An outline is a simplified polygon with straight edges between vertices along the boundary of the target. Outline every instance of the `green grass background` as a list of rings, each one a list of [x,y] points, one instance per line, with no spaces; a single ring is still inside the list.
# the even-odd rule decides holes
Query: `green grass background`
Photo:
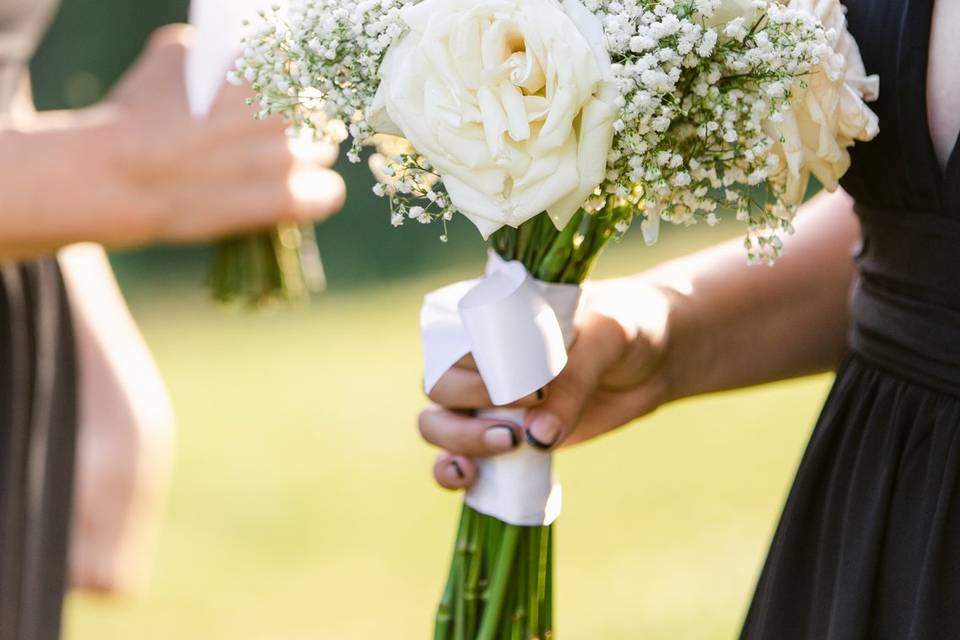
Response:
[[[429,637],[433,606],[445,574],[459,499],[432,486],[429,472],[433,452],[416,437],[415,416],[422,404],[417,314],[422,293],[481,268],[480,258],[378,286],[335,291],[307,308],[254,315],[227,312],[208,303],[199,287],[174,290],[133,286],[132,305],[169,384],[179,416],[179,441],[172,500],[161,540],[155,583],[146,597],[114,603],[90,596],[71,596],[67,612],[67,640],[418,639]],[[787,488],[830,379],[823,376],[676,403],[610,436],[560,453],[557,459],[565,490],[565,510],[558,529],[559,637],[578,639],[734,639]],[[626,240],[602,260],[601,274],[627,273],[717,237],[715,233],[676,233],[654,250]]]

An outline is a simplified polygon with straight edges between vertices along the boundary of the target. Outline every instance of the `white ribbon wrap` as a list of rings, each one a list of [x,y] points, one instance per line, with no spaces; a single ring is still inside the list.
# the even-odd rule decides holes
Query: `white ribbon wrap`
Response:
[[[190,7],[190,22],[196,30],[195,39],[186,56],[185,69],[186,90],[191,112],[195,118],[202,119],[208,114],[234,62],[241,52],[241,40],[244,34],[243,21],[256,19],[257,11],[269,6],[269,0],[192,0]]]
[[[484,278],[457,283],[427,294],[421,313],[421,325],[425,366],[424,384],[428,394],[444,373],[465,355],[471,352],[494,405],[506,405],[537,391],[556,377],[566,364],[568,347],[574,339],[574,317],[580,300],[580,286],[546,283],[534,279],[519,262],[507,262],[491,253]],[[551,524],[560,513],[562,492],[552,470],[552,455],[523,444],[509,453],[477,461],[478,477],[467,492],[465,501],[473,509],[514,525],[537,526]],[[522,425],[525,411],[513,409],[498,409],[480,413],[480,417],[504,419]]]

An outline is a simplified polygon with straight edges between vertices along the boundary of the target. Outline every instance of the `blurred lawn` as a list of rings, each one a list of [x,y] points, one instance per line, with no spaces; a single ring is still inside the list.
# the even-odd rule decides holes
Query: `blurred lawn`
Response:
[[[433,487],[428,475],[433,453],[417,439],[414,423],[421,399],[417,310],[423,292],[479,270],[477,262],[375,288],[326,295],[308,309],[257,316],[225,312],[206,303],[200,290],[136,292],[133,308],[167,377],[180,419],[179,449],[172,500],[160,548],[155,586],[146,598],[115,604],[87,596],[73,596],[68,607],[67,640],[427,639],[434,605],[445,572],[459,500]],[[565,512],[559,526],[559,634],[570,639],[734,639],[789,482],[830,379],[822,377],[678,403],[611,437],[561,453],[558,460],[565,487]],[[690,232],[651,251],[633,242],[614,247],[603,262],[603,274],[625,273],[716,236]]]

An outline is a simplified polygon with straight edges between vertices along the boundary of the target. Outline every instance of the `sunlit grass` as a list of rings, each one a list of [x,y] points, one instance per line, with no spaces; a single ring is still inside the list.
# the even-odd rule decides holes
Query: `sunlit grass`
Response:
[[[172,501],[161,543],[155,586],[145,599],[114,604],[85,596],[70,599],[67,640],[422,639],[429,637],[434,603],[446,570],[459,500],[434,488],[428,475],[433,453],[417,439],[413,420],[421,404],[417,312],[421,295],[429,289],[478,270],[477,263],[373,289],[324,297],[309,309],[255,317],[209,308],[199,291],[136,297],[134,307],[170,385],[180,419],[179,450]],[[558,530],[559,634],[575,640],[734,638],[785,493],[829,380],[817,378],[678,403],[608,438],[561,453],[558,460],[565,487],[565,511]],[[646,251],[633,244],[615,247],[604,263],[605,273],[624,273],[679,247]]]

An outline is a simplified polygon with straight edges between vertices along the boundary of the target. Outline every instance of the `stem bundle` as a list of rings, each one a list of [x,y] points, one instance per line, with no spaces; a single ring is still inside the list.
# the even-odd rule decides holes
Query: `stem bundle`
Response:
[[[270,231],[226,239],[217,245],[210,276],[213,297],[219,301],[257,307],[279,300],[297,302],[308,300],[310,294],[322,291],[326,283],[312,224],[284,223]]]
[[[552,637],[552,527],[524,527],[507,524],[464,505],[462,513],[446,588],[437,611],[434,640],[546,640]]]
[[[507,524],[464,505],[448,580],[437,613],[434,640],[546,640],[553,637],[553,525],[542,527],[524,527]],[[516,228],[503,227],[490,237],[490,247],[504,259],[520,261],[535,279],[552,283],[578,284],[586,280],[603,248],[616,235],[618,223],[628,223],[633,214],[631,207],[610,205],[590,215],[581,209],[561,231],[544,212]]]

